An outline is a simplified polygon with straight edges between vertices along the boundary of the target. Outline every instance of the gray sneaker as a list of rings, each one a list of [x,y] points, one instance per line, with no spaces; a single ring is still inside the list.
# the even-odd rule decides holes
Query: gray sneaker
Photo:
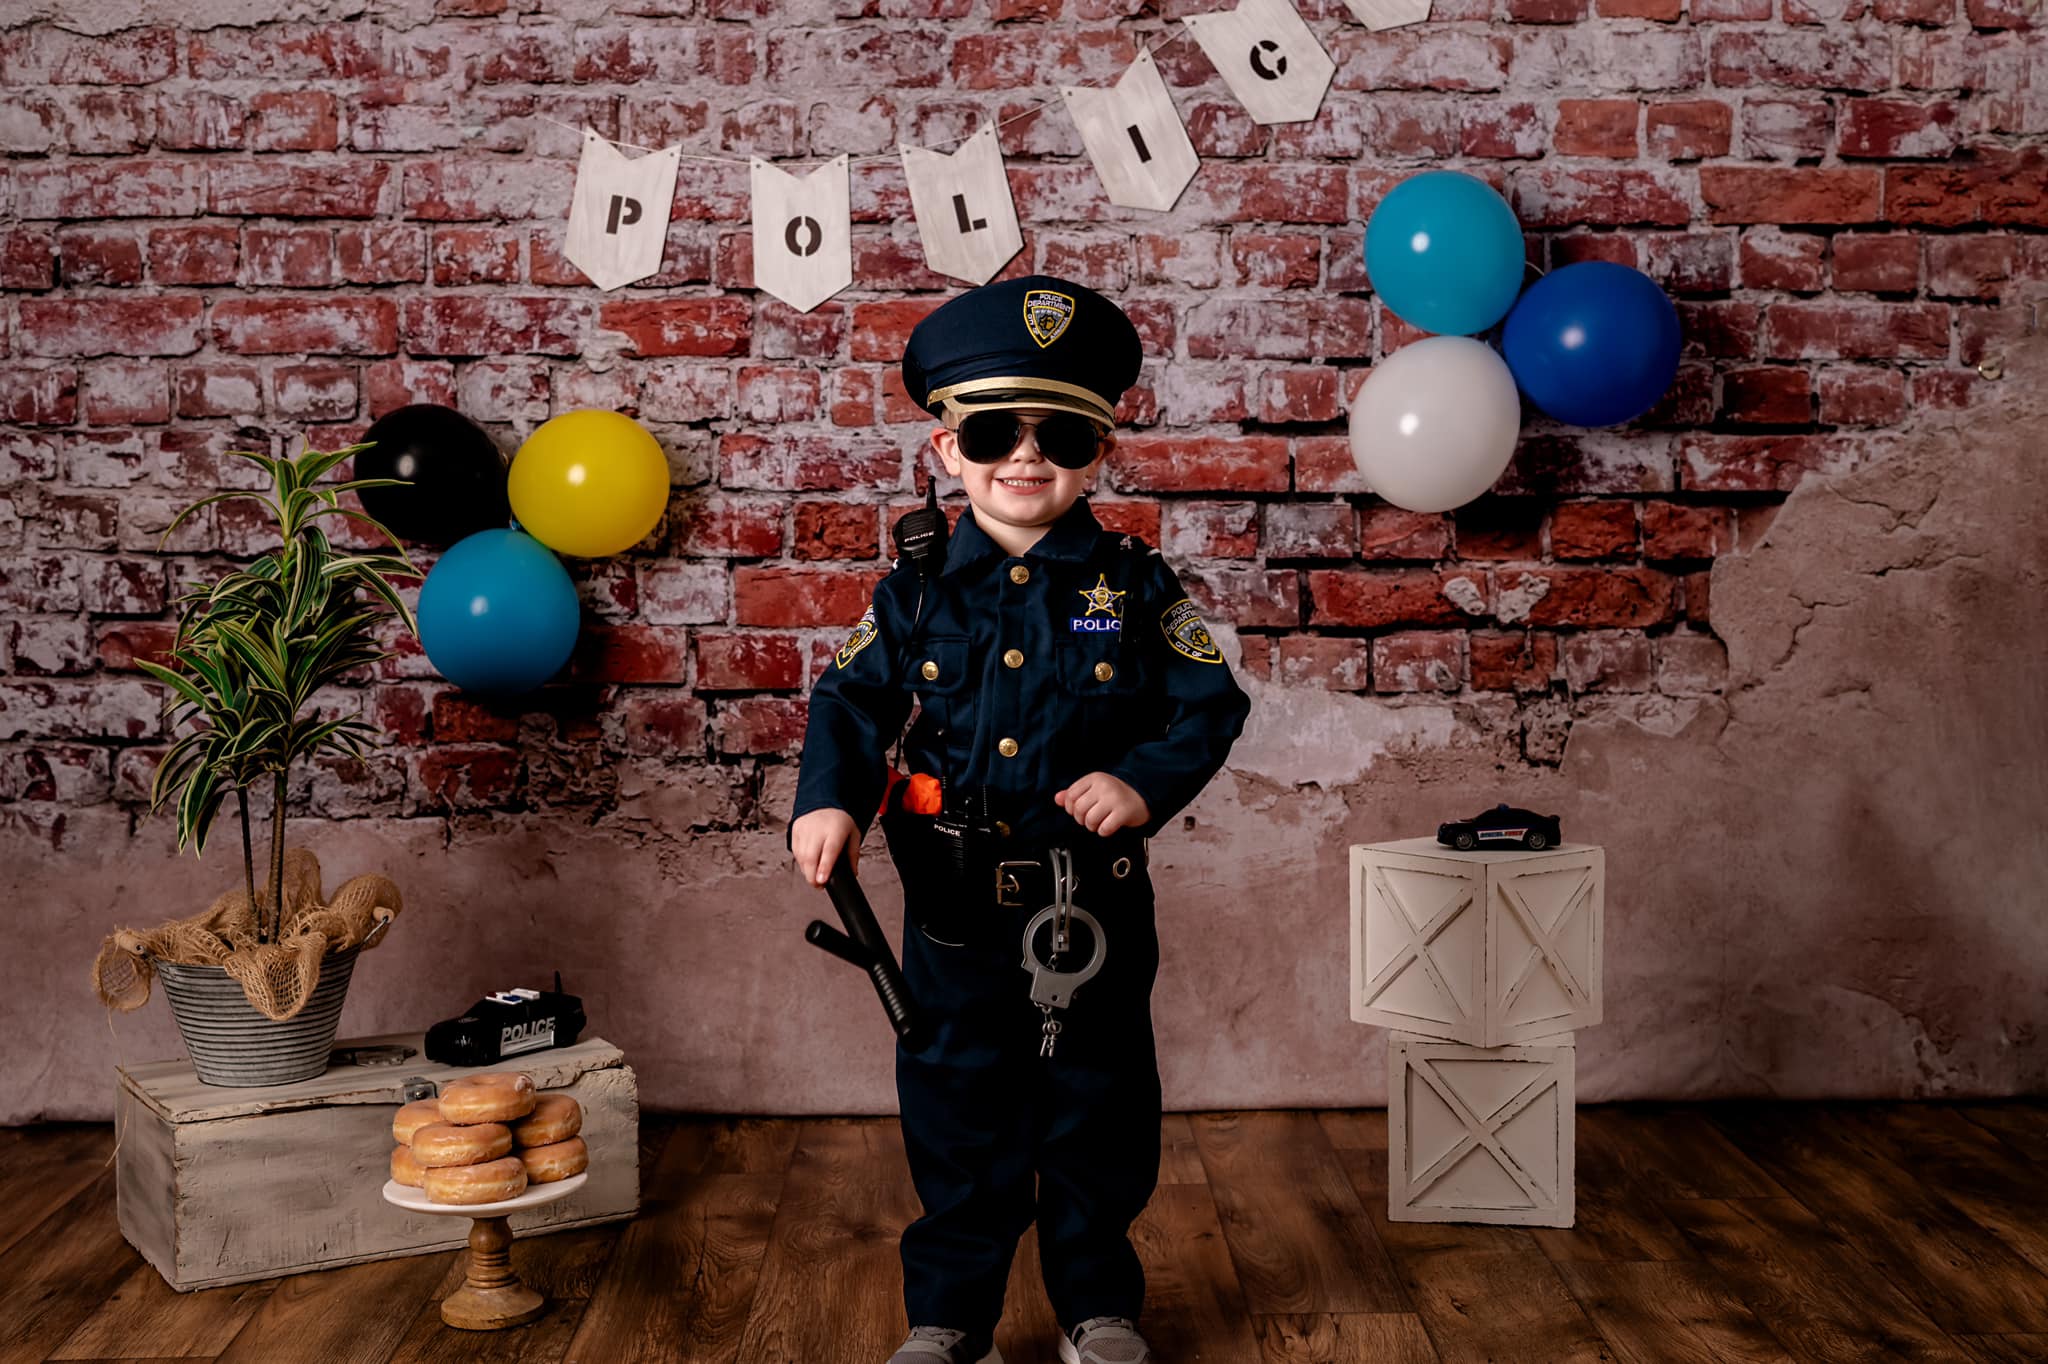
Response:
[[[1153,1364],[1154,1356],[1132,1320],[1119,1317],[1096,1317],[1083,1322],[1068,1336],[1059,1339],[1059,1355],[1064,1364]]]
[[[991,1343],[986,1354],[976,1356],[970,1353],[970,1344],[965,1332],[938,1327],[920,1326],[914,1328],[902,1346],[890,1358],[887,1364],[1004,1364],[998,1349]]]

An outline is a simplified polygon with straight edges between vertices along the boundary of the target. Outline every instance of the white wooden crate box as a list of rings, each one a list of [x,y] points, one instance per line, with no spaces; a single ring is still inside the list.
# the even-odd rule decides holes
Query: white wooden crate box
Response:
[[[538,1089],[566,1092],[583,1106],[590,1179],[573,1195],[510,1219],[517,1235],[630,1218],[638,1208],[638,1110],[635,1077],[619,1049],[597,1037],[478,1068],[448,1067],[426,1060],[421,1033],[341,1041],[336,1048],[407,1045],[417,1054],[394,1066],[335,1066],[316,1079],[278,1086],[227,1089],[200,1084],[186,1059],[120,1067],[117,1103],[117,1208],[121,1232],[175,1289],[182,1291],[464,1246],[470,1227],[463,1219],[405,1212],[381,1198],[393,1146],[391,1123],[409,1077],[425,1077],[439,1088],[459,1075],[512,1068],[531,1074]]]
[[[1455,851],[1428,837],[1351,847],[1351,913],[1352,1019],[1473,1046],[1500,1046],[1582,1029],[1601,1023],[1604,853],[1598,846],[1566,844],[1547,851]]]
[[[1535,1045],[1483,1049],[1395,1032],[1389,1044],[1389,1219],[1398,1222],[1470,1222],[1567,1227],[1574,1221],[1575,1046],[1570,1036]]]

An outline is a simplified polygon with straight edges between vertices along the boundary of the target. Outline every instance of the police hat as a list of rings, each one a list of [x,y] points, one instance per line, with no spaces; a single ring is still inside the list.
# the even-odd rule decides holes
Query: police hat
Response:
[[[952,419],[981,407],[1053,408],[1078,412],[1112,428],[1116,403],[1138,376],[1141,348],[1134,325],[1114,303],[1087,287],[1045,275],[1033,275],[976,287],[951,299],[921,321],[911,333],[902,362],[902,374],[908,394],[933,414]]]

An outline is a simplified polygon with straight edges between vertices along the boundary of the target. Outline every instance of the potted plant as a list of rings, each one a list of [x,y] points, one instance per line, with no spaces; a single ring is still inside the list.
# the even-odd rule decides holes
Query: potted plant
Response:
[[[143,933],[122,930],[104,943],[94,972],[101,999],[116,1008],[140,1007],[153,975],[160,976],[200,1080],[212,1085],[260,1085],[310,1078],[324,1072],[356,955],[376,941],[401,904],[396,888],[383,876],[357,876],[326,902],[312,853],[286,847],[288,777],[297,761],[333,751],[360,758],[375,730],[357,715],[323,714],[321,691],[385,657],[372,632],[394,615],[411,631],[414,619],[392,578],[421,576],[388,529],[342,500],[345,494],[394,480],[320,481],[366,445],[330,451],[307,449],[295,458],[234,451],[265,469],[269,491],[227,491],[204,497],[180,513],[166,533],[207,504],[250,500],[268,509],[281,539],[278,548],[182,595],[179,630],[164,660],[138,664],[166,687],[166,732],[174,737],[155,774],[151,808],[175,807],[179,848],[201,853],[221,807],[232,794],[241,831],[243,883],[202,914]],[[338,519],[362,523],[390,542],[396,553],[348,551],[330,540],[326,527]],[[269,849],[258,876],[249,800],[251,788],[272,793]]]

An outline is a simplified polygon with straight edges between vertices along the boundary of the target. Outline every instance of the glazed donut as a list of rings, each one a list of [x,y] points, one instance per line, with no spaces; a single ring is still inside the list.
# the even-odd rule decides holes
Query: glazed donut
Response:
[[[588,1166],[587,1146],[581,1137],[571,1137],[563,1141],[522,1149],[517,1153],[531,1183],[553,1182],[584,1172]]]
[[[570,1095],[558,1093],[548,1093],[537,1096],[535,1107],[530,1115],[512,1124],[513,1139],[520,1147],[538,1147],[559,1143],[577,1135],[580,1130],[582,1115],[580,1104]]]
[[[417,1188],[423,1187],[424,1168],[418,1163],[409,1146],[399,1144],[392,1152],[390,1164],[390,1176],[393,1181],[401,1185]]]
[[[507,1123],[533,1112],[535,1093],[531,1078],[522,1073],[492,1073],[459,1079],[444,1086],[439,1099],[442,1121],[455,1124]]]
[[[429,1168],[478,1164],[506,1157],[513,1150],[510,1130],[502,1124],[484,1123],[465,1125],[439,1123],[425,1125],[416,1131],[411,1146],[412,1154],[421,1166]]]
[[[517,1158],[507,1157],[478,1164],[429,1168],[424,1171],[424,1189],[430,1202],[452,1204],[478,1204],[498,1202],[514,1198],[525,1191],[528,1181],[524,1167]]]
[[[397,1110],[392,1123],[393,1136],[400,1144],[409,1144],[418,1128],[425,1125],[444,1121],[437,1100],[430,1097],[407,1103]]]

